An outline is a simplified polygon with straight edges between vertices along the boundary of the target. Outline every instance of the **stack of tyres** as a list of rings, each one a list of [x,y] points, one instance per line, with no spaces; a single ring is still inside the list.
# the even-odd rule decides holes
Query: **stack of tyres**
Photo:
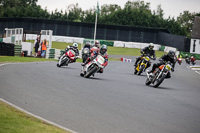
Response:
[[[14,56],[16,56],[20,57],[21,56],[22,46],[23,45],[15,45],[14,48]]]
[[[6,50],[6,43],[2,42],[0,44],[0,55],[6,55],[6,52],[5,54]]]
[[[5,52],[7,56],[14,56],[14,44],[8,43],[10,44],[6,44],[6,51]]]
[[[50,49],[48,48],[46,52],[46,59],[50,58],[54,58],[55,56],[55,49]]]
[[[54,58],[55,56],[55,49],[49,49],[49,58]]]

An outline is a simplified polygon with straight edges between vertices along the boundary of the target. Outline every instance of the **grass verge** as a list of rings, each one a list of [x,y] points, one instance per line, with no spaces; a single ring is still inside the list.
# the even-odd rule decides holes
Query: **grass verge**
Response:
[[[139,56],[141,55],[140,50],[140,49],[133,48],[129,48],[115,47],[108,46],[108,54],[111,55],[124,55],[135,56]],[[52,48],[61,49],[65,49],[68,45],[72,45],[71,43],[57,42],[52,42]],[[166,54],[165,52],[161,51],[154,51],[156,52],[156,56],[159,57],[160,57],[164,54]],[[81,49],[81,45],[79,43],[79,49]]]
[[[49,61],[57,61],[54,59],[49,59],[41,58],[27,57],[22,57],[8,56],[0,56],[0,62],[5,62],[3,63],[9,62],[7,63],[12,62],[34,62]]]
[[[45,122],[35,118],[16,109],[8,105],[1,101],[0,102],[0,133],[71,133],[67,131],[66,131],[49,124]]]

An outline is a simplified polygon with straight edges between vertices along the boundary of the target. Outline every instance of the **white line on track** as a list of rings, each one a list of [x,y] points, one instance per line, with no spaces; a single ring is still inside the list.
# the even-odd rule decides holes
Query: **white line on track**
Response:
[[[32,116],[45,122],[60,128],[64,130],[68,131],[72,133],[78,133],[72,130],[62,126],[50,121],[45,119],[41,117],[31,113],[13,104],[1,98],[0,97],[0,101],[1,101],[8,104],[9,105],[23,112]],[[2,66],[10,64],[26,64],[24,63],[6,63],[4,64],[0,64],[0,66]],[[28,62],[31,63],[39,63],[39,62]],[[40,62],[40,64],[41,63],[43,62]],[[44,61],[43,63],[45,63]]]
[[[19,110],[27,114],[32,116],[45,122],[60,128],[64,130],[68,131],[72,133],[78,133],[72,130],[62,126],[50,121],[45,119],[41,117],[31,113],[13,104],[1,98],[0,97],[0,101],[1,101]]]
[[[200,74],[200,72],[196,71],[194,71],[198,74]]]

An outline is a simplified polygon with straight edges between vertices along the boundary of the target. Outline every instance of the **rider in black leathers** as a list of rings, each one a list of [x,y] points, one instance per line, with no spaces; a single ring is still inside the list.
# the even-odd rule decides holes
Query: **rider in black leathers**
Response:
[[[136,67],[137,67],[137,63],[140,61],[144,54],[145,55],[146,54],[147,55],[151,58],[153,56],[152,60],[153,59],[154,61],[156,58],[155,51],[153,49],[154,47],[152,43],[151,42],[149,46],[144,48],[145,49],[141,49],[141,53],[142,55],[137,58],[136,57],[136,61],[134,65]],[[150,67],[151,65],[149,61],[146,68]]]
[[[168,52],[168,54],[163,55],[159,60],[160,62],[159,63],[155,63],[152,68],[152,70],[148,72],[149,74],[153,73],[155,69],[169,61],[172,66],[171,72],[172,71],[173,73],[175,66],[176,61],[175,52],[171,50]],[[170,78],[171,76],[170,71],[167,76],[166,77],[166,78]]]

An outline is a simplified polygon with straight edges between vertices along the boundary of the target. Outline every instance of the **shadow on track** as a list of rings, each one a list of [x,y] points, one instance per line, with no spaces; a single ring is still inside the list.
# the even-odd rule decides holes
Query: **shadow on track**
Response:
[[[165,90],[177,90],[174,88],[172,88],[160,86],[156,88],[151,85],[149,85],[149,87],[162,90],[162,89]]]

